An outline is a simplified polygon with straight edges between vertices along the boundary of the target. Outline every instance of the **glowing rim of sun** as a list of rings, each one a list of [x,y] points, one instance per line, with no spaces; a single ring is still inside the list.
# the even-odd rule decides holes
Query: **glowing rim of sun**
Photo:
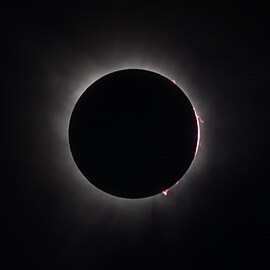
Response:
[[[182,180],[187,177],[195,163],[198,164],[198,162],[194,162],[197,158],[198,151],[201,145],[201,133],[200,124],[203,124],[204,122],[198,114],[193,105],[192,99],[188,94],[188,92],[184,90],[187,87],[183,87],[178,84],[175,79],[170,79],[171,76],[162,71],[152,67],[147,67],[139,65],[134,65],[132,66],[124,64],[117,68],[107,66],[106,70],[101,71],[97,72],[93,72],[89,71],[90,76],[81,80],[76,78],[73,80],[71,85],[75,83],[74,87],[70,87],[69,90],[70,92],[68,96],[67,106],[64,106],[62,113],[66,114],[66,119],[64,116],[64,121],[59,119],[59,106],[54,113],[55,117],[60,122],[54,121],[53,129],[58,137],[59,143],[65,144],[68,149],[67,151],[64,151],[63,155],[68,155],[65,157],[69,159],[68,167],[72,167],[74,176],[81,181],[80,178],[86,179],[81,173],[77,167],[73,159],[69,146],[67,132],[63,135],[63,129],[68,131],[69,121],[74,107],[76,103],[80,97],[89,86],[97,80],[102,77],[113,72],[122,70],[127,69],[139,69],[157,73],[158,74],[169,79],[179,87],[189,99],[193,107],[197,122],[197,126],[198,130],[196,150],[194,156],[193,160],[189,168],[185,174],[172,186],[162,192],[152,196],[145,198],[133,199],[131,200],[141,200],[147,199],[158,196],[161,194],[167,196],[169,191],[178,184]],[[118,197],[103,191],[91,184],[92,187],[107,196],[122,200],[130,200],[132,199]],[[87,183],[90,184],[90,183],[87,179]]]

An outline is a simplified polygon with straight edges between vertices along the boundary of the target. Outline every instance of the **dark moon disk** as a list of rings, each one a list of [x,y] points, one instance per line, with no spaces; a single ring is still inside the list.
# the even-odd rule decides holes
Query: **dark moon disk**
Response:
[[[102,77],[89,86],[76,103],[70,120],[69,131],[69,140],[71,152],[75,162],[82,173],[93,185],[107,193],[124,198],[142,198],[155,195],[171,187],[186,173],[194,158],[197,144],[198,132],[197,119],[191,103],[187,97],[179,87],[170,80],[157,73],[136,69],[128,69],[114,72]]]

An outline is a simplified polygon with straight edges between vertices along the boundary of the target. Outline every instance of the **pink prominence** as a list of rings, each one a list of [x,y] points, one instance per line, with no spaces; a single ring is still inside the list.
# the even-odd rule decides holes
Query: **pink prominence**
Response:
[[[166,197],[168,195],[169,189],[167,189],[162,192]]]
[[[165,196],[167,196],[170,189],[167,189],[162,192]],[[179,180],[172,186],[175,186],[179,184],[180,180]]]

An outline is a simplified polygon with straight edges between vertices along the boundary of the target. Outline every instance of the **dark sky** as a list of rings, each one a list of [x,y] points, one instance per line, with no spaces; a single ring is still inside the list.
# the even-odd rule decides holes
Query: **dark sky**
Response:
[[[4,3],[1,8],[1,44],[2,48],[1,67],[2,120],[4,175],[1,186],[4,210],[1,221],[3,225],[1,243],[5,251],[2,269],[114,269],[156,269],[178,267],[174,269],[267,269],[269,245],[269,193],[267,187],[268,174],[266,164],[269,130],[268,126],[269,52],[267,41],[269,29],[267,8],[246,4],[245,8],[237,9],[233,6],[209,7],[194,6],[188,10],[180,5],[138,2],[122,5],[102,3],[96,4],[91,1],[91,6],[17,6]],[[167,196],[160,195],[143,200],[124,200],[109,196],[91,186],[79,172],[71,159],[67,141],[67,126],[72,109],[79,95],[96,79],[109,72],[127,67],[149,69],[175,80],[190,98],[198,113],[206,121],[202,127],[202,144],[197,157],[188,174]]]

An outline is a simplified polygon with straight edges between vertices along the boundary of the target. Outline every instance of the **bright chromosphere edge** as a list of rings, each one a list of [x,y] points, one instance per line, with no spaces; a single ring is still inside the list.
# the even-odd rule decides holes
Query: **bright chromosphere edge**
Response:
[[[197,133],[197,143],[195,153],[195,158],[198,152],[198,150],[201,145],[200,140],[201,137],[200,124],[204,124],[204,120],[198,115],[194,107],[193,108],[196,118],[197,124],[198,135]],[[167,189],[166,189],[162,192],[164,196],[167,196],[169,192],[170,188],[169,188]],[[178,184],[180,180],[179,180],[173,185],[176,186]],[[175,84],[176,84],[176,81],[174,80],[171,81]]]

